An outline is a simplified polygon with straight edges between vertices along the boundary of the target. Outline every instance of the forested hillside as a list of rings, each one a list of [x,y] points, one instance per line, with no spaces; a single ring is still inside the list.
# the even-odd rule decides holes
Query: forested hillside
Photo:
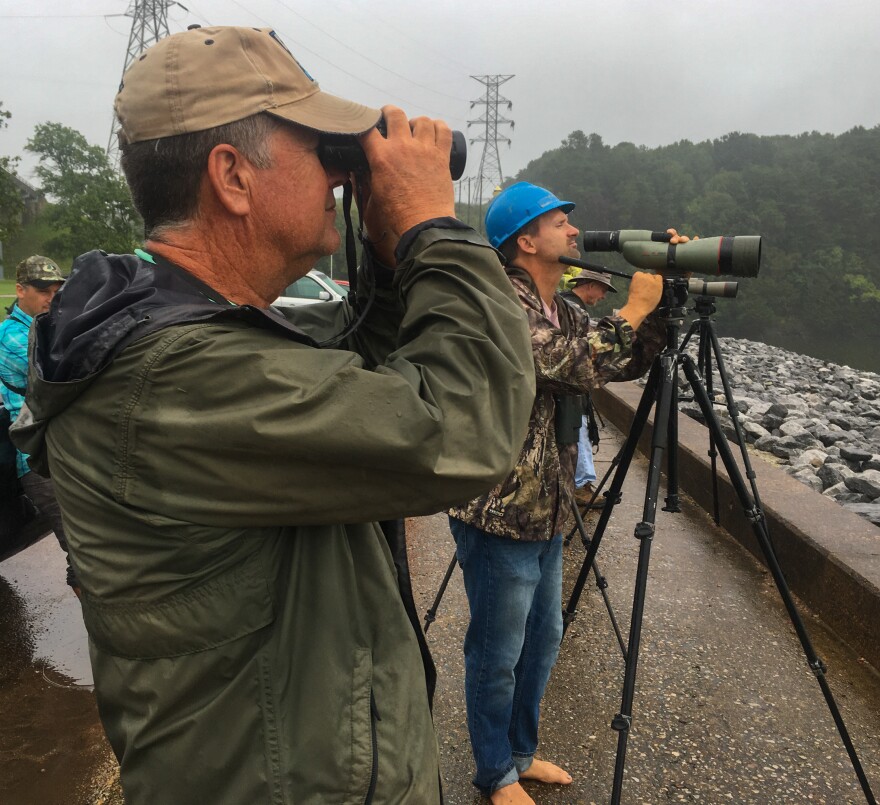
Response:
[[[760,277],[742,280],[737,300],[719,300],[718,328],[722,334],[759,340],[859,368],[880,371],[880,126],[867,129],[859,127],[839,136],[815,133],[792,136],[762,136],[734,133],[716,140],[697,143],[685,141],[658,148],[639,147],[629,143],[606,146],[599,135],[575,131],[556,149],[533,161],[516,177],[547,186],[561,197],[578,203],[571,220],[582,229],[665,229],[671,225],[686,233],[705,236],[761,234],[765,239]],[[618,255],[591,254],[584,258],[632,270]]]

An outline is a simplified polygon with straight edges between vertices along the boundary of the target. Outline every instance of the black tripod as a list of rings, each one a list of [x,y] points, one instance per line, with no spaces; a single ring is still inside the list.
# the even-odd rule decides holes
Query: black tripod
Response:
[[[661,309],[665,315],[667,336],[666,349],[654,360],[628,436],[619,455],[619,464],[568,604],[563,612],[564,629],[576,617],[576,606],[591,568],[615,504],[619,500],[625,477],[652,408],[656,405],[642,520],[635,526],[635,536],[640,542],[628,643],[625,655],[625,672],[620,711],[615,716],[610,726],[619,733],[611,804],[620,804],[627,744],[630,729],[650,554],[655,528],[656,510],[662,461],[669,448],[670,495],[667,499],[667,510],[678,511],[676,450],[677,444],[677,408],[679,367],[683,370],[709,430],[713,452],[718,451],[745,514],[751,525],[808,661],[821,689],[869,805],[877,804],[825,676],[826,666],[816,655],[775,555],[750,466],[746,463],[754,494],[749,493],[717,418],[702,378],[692,358],[678,347],[679,330],[686,314],[685,304],[688,294],[688,280],[665,278]],[[703,352],[703,343],[713,350],[721,377],[728,405],[744,452],[744,445],[720,354],[706,307],[701,333],[702,368],[711,375],[709,352]]]

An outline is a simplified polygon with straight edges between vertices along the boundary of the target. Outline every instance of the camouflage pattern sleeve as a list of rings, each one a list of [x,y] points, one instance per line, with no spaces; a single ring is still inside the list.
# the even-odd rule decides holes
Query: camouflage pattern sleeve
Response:
[[[667,340],[665,323],[659,316],[655,310],[645,320],[636,332],[632,350],[632,359],[618,377],[612,379],[616,381],[631,380],[640,377],[648,371],[654,358],[664,349]]]
[[[557,306],[564,306],[570,323],[566,334],[546,317],[539,302],[525,283],[514,278],[513,282],[526,311],[532,338],[533,355],[538,387],[562,394],[576,394],[585,393],[610,381],[626,379],[639,376],[650,366],[650,359],[645,361],[653,346],[653,329],[643,327],[652,337],[650,341],[634,350],[636,338],[631,326],[625,319],[617,316],[606,317],[592,324],[588,315],[580,309],[566,303],[559,296]],[[630,370],[634,355],[639,357],[638,364]]]

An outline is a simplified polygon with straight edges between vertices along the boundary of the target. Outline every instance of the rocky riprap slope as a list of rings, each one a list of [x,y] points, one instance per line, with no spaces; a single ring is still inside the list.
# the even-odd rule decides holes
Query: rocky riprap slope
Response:
[[[757,342],[730,338],[720,338],[721,352],[745,439],[795,478],[817,491],[834,499],[846,508],[880,526],[880,375],[830,363]],[[735,440],[735,432],[724,402],[723,390],[716,371],[713,381],[717,416],[728,438]],[[696,403],[681,403],[681,410],[696,419],[703,421]]]

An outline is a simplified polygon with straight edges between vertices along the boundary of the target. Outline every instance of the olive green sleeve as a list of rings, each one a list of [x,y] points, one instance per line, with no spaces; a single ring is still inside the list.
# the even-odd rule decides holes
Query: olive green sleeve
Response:
[[[357,297],[353,305],[348,297],[344,300],[281,308],[279,312],[288,320],[312,336],[320,344],[353,351],[361,355],[367,365],[373,367],[381,363],[397,342],[397,334],[403,310],[399,297],[394,288],[395,271],[380,264],[369,262],[358,268]]]
[[[386,356],[374,369],[357,353],[339,349],[314,349],[239,323],[189,325],[163,331],[127,349],[109,370],[127,383],[116,439],[113,494],[120,503],[206,525],[295,525],[374,520],[433,512],[485,492],[508,474],[523,443],[535,392],[535,378],[527,319],[494,251],[473,231],[429,229],[421,233],[397,271],[393,288],[400,317],[391,340],[372,333]]]

